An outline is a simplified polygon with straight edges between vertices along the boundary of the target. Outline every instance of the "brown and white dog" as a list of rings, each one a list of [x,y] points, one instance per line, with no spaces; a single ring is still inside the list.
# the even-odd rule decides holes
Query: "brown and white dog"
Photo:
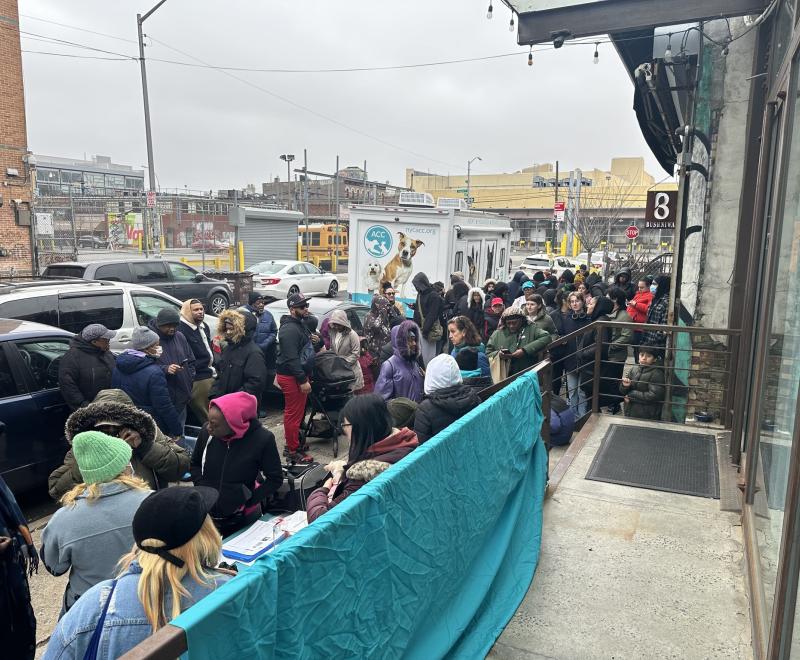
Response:
[[[381,283],[388,282],[398,291],[399,297],[403,297],[406,283],[412,275],[413,269],[412,259],[416,254],[418,247],[424,245],[422,240],[413,239],[407,236],[403,232],[398,232],[398,241],[397,254],[384,267]]]

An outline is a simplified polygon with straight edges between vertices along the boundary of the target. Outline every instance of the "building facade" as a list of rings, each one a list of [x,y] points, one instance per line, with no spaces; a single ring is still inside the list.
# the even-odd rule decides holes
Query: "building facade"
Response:
[[[144,189],[144,170],[127,165],[113,163],[110,157],[98,155],[92,156],[91,160],[83,160],[35,154],[36,168],[37,172],[35,190],[38,197],[59,196],[142,196]]]

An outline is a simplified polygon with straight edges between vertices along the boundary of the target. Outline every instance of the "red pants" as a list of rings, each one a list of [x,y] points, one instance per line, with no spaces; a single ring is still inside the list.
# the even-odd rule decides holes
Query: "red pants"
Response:
[[[302,392],[295,377],[278,374],[276,380],[283,393],[285,401],[284,412],[284,430],[286,447],[292,452],[297,452],[299,447],[299,428],[304,416],[308,394]]]

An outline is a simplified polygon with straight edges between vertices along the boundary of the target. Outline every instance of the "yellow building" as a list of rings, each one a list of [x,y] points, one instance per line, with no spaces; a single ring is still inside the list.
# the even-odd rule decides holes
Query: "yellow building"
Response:
[[[560,242],[566,228],[564,222],[557,225],[553,222],[555,201],[567,202],[570,195],[570,181],[580,181],[579,193],[575,184],[571,197],[582,213],[613,216],[608,232],[609,249],[627,249],[631,245],[624,235],[626,226],[634,224],[641,232],[634,244],[635,249],[655,250],[669,247],[672,242],[672,230],[667,227],[652,229],[645,227],[645,213],[648,191],[678,191],[675,181],[657,182],[644,168],[644,159],[640,157],[612,158],[610,170],[560,170],[557,178],[555,164],[538,164],[513,173],[491,174],[471,173],[468,183],[466,174],[450,175],[431,174],[406,169],[406,186],[416,191],[429,193],[436,199],[443,197],[473,198],[472,208],[502,213],[512,219],[516,240],[533,249],[544,249],[546,240]]]

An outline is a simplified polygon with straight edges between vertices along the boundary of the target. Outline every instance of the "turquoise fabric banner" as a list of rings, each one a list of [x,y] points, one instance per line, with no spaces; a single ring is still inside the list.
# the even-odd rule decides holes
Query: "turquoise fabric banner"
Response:
[[[228,583],[172,622],[186,630],[191,660],[230,658],[468,658],[484,657],[517,608],[531,583],[539,555],[548,457],[540,435],[542,417],[537,375],[529,372],[419,448]]]

